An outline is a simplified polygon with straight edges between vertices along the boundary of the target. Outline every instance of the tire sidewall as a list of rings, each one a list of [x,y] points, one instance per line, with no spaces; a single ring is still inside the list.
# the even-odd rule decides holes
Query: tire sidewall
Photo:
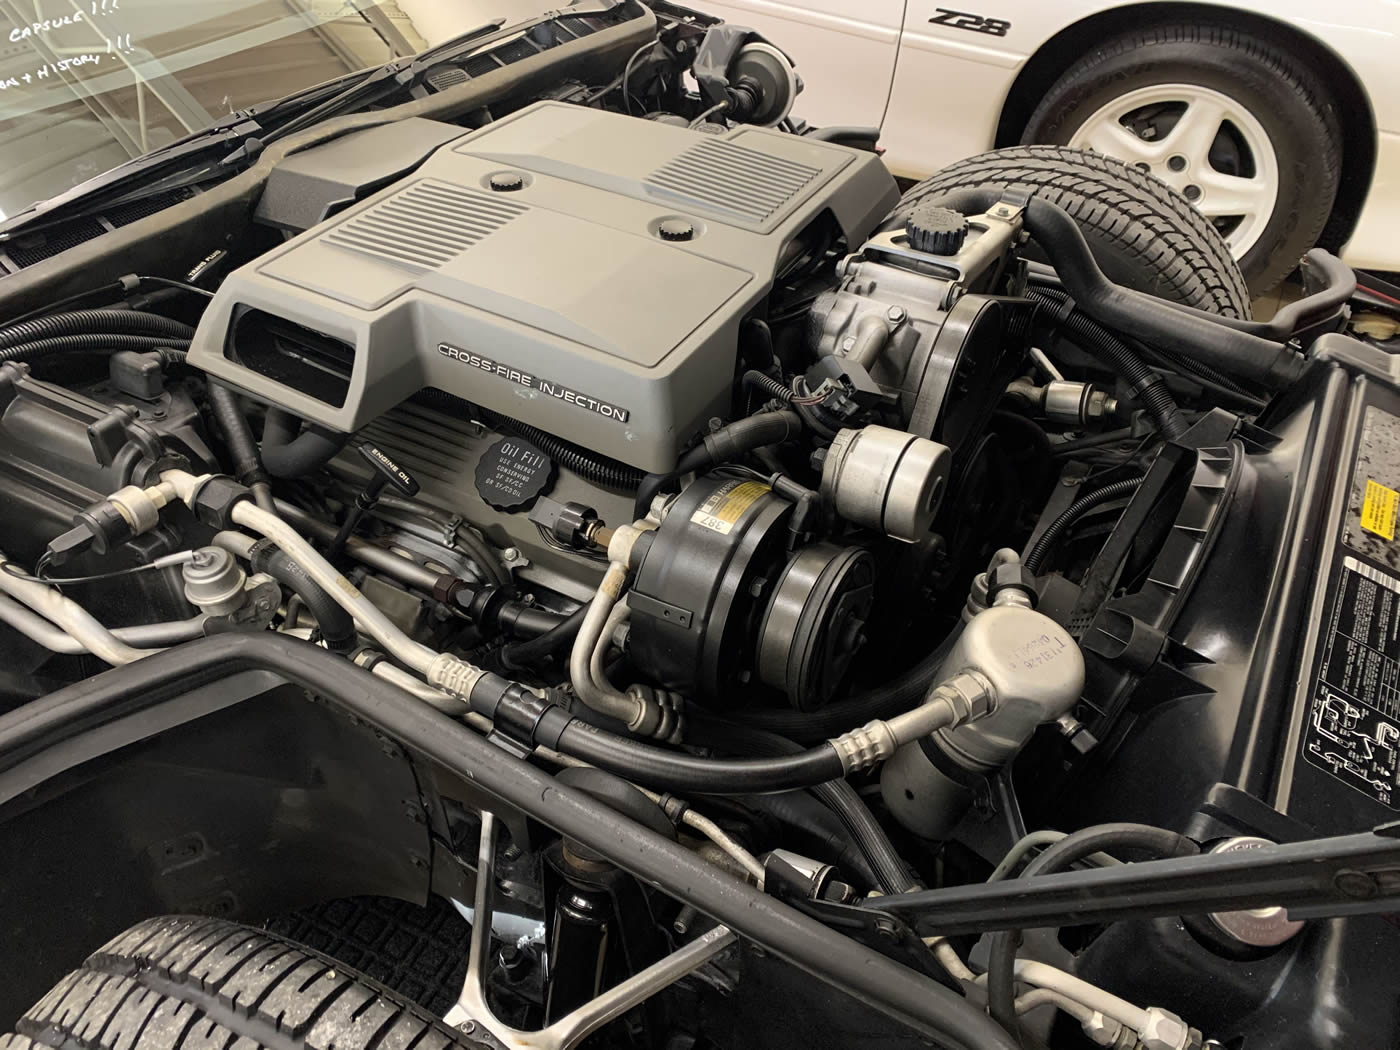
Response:
[[[1280,176],[1275,207],[1260,237],[1239,262],[1252,287],[1259,291],[1281,279],[1316,241],[1330,213],[1340,178],[1337,163],[1319,163],[1319,156],[1335,158],[1340,154],[1335,134],[1290,81],[1237,48],[1200,40],[1151,43],[1127,50],[1071,72],[1053,87],[1032,116],[1022,141],[1066,145],[1083,123],[1103,106],[1137,89],[1172,83],[1190,83],[1225,94],[1250,111],[1261,124],[1274,147]]]

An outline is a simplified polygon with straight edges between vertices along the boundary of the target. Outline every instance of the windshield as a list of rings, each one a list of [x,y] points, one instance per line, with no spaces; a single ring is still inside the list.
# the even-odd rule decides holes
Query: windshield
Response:
[[[199,130],[246,107],[434,46],[500,17],[510,24],[564,5],[568,0],[25,0],[0,0],[0,218],[60,193],[127,160]]]

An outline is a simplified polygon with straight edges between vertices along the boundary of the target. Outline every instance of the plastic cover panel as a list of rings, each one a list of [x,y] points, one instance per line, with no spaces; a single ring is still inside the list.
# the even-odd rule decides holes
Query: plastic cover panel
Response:
[[[541,102],[445,143],[423,161],[417,173],[342,211],[228,275],[191,342],[190,362],[247,393],[343,433],[358,430],[428,385],[644,470],[665,472],[711,417],[730,411],[740,325],[761,303],[793,245],[822,214],[834,215],[849,243],[859,243],[897,200],[896,184],[875,155],[765,129],[735,128],[722,140],[686,128],[555,102]],[[252,308],[352,348],[344,405],[332,406],[250,357],[231,319]],[[488,188],[497,173],[511,173],[519,189],[495,193]],[[689,226],[689,237],[667,241],[660,227],[676,220]],[[346,164],[347,147],[325,162],[330,174]],[[355,148],[374,151],[376,141],[366,137]]]
[[[424,270],[437,269],[528,209],[523,205],[435,180],[423,180],[393,195],[328,234],[325,240],[330,244]]]
[[[718,214],[761,224],[795,197],[822,172],[819,168],[714,139],[697,144],[651,174],[647,181],[648,190],[656,195]]]

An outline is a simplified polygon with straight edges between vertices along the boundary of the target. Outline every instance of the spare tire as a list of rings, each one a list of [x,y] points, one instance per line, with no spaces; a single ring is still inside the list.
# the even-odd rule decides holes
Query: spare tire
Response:
[[[901,227],[914,206],[925,199],[935,202],[956,189],[993,187],[1031,193],[1064,209],[1078,222],[1100,267],[1111,280],[1158,297],[1227,316],[1251,318],[1249,293],[1243,275],[1218,231],[1188,200],[1156,178],[1096,153],[1057,146],[1020,146],[984,153],[955,163],[907,190],[884,227]]]
[[[0,1035],[0,1050],[218,1050],[233,1046],[248,1050],[487,1050],[485,1044],[472,1040],[372,980],[291,941],[243,925],[218,919],[179,916],[150,919],[117,936],[61,981],[16,1023],[16,1034]]]

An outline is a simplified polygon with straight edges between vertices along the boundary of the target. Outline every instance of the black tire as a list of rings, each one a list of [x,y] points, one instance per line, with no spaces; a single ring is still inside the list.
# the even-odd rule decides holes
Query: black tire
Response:
[[[1052,84],[1030,117],[1020,140],[1024,143],[1066,144],[1089,117],[1116,99],[1138,89],[1169,84],[1199,85],[1227,96],[1252,113],[1268,135],[1278,162],[1279,184],[1275,205],[1259,236],[1239,262],[1253,293],[1267,292],[1295,268],[1304,252],[1315,245],[1332,211],[1341,175],[1342,137],[1334,100],[1306,63],[1269,41],[1216,24],[1171,24],[1131,31],[1096,47]]]
[[[914,205],[925,198],[936,200],[956,189],[987,186],[1031,192],[1067,211],[1079,224],[1101,269],[1114,281],[1161,298],[1229,316],[1250,318],[1250,295],[1243,276],[1218,232],[1186,199],[1160,181],[1100,154],[1055,146],[1020,146],[984,153],[953,164],[907,190],[885,227],[901,226]]]
[[[16,1034],[0,1036],[0,1050],[224,1050],[235,1045],[244,1050],[482,1050],[482,1046],[425,1012],[399,1000],[384,987],[319,954],[268,933],[223,920],[178,916],[147,920],[115,938],[67,976],[16,1023]]]

